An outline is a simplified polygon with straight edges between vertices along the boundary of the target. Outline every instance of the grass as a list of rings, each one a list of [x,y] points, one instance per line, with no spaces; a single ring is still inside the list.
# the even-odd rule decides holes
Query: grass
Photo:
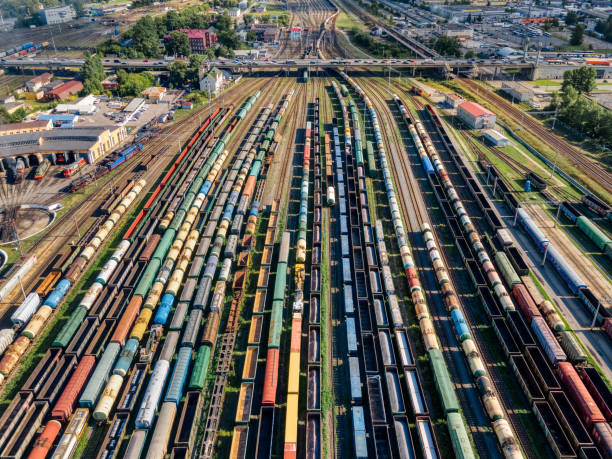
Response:
[[[454,81],[445,81],[442,84],[460,94],[470,100],[474,100],[486,107],[497,113],[498,122],[502,122],[508,127],[517,135],[552,162],[556,159],[558,167],[573,178],[597,194],[608,202],[612,202],[612,195],[586,173],[578,169],[571,160],[563,155],[557,155],[556,151],[530,131],[525,129],[516,121],[498,110],[497,107],[485,101],[478,95]]]
[[[341,10],[336,21],[336,26],[343,30],[350,30],[355,27],[363,30],[367,32],[368,29],[365,24],[356,17],[352,15],[347,14],[345,11]]]

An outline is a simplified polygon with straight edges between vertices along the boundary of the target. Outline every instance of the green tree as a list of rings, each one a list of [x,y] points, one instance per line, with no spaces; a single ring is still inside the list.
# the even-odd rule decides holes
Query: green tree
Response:
[[[191,50],[190,45],[189,39],[186,33],[176,31],[172,31],[169,37],[166,42],[166,50],[168,55],[184,56],[188,56]]]
[[[80,75],[83,82],[83,87],[82,94],[86,95],[92,93],[98,94],[103,90],[101,83],[105,78],[105,73],[101,59],[97,54],[91,55],[87,52],[83,65],[80,70]]]
[[[153,85],[156,79],[149,72],[133,73],[129,73],[122,69],[117,72],[117,78],[119,85],[119,94],[123,97],[140,95],[143,90]]]
[[[558,28],[560,25],[559,19],[556,17],[554,17],[552,22],[552,26]]]
[[[566,16],[565,21],[566,25],[573,25],[577,24],[578,21],[578,17],[577,13],[573,11],[569,11]]]
[[[257,36],[255,32],[255,31],[250,30],[252,31],[247,32],[246,39],[247,42],[252,42],[256,40]]]
[[[439,53],[444,56],[461,57],[461,47],[458,39],[454,37],[441,36],[433,41],[432,48]]]
[[[468,59],[472,59],[476,57],[476,53],[472,50],[469,50],[465,53],[464,58]]]
[[[590,93],[596,88],[596,71],[594,67],[590,66],[585,66],[564,72],[564,80],[562,85],[562,89],[564,92],[570,87],[577,91],[579,93]]]
[[[574,28],[571,35],[570,42],[571,45],[576,46],[582,45],[584,38],[584,36],[585,28],[583,24],[579,24],[574,27]]]
[[[161,57],[160,46],[160,40],[155,22],[151,16],[143,16],[129,31],[124,34],[124,38],[132,38],[133,42],[132,46],[136,51],[140,52],[147,57]]]
[[[181,60],[177,60],[179,61],[174,61],[168,64],[167,68],[169,72],[169,80],[172,87],[183,87],[187,81],[187,77],[189,72],[188,64]]]

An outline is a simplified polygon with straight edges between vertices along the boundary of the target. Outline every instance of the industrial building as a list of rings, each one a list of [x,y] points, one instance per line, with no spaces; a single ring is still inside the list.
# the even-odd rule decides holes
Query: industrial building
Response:
[[[252,24],[250,28],[251,31],[255,32],[256,36],[256,41],[260,41],[269,43],[277,41],[279,36],[279,27],[275,24]]]
[[[487,109],[474,102],[465,102],[457,106],[457,114],[461,120],[465,122],[467,125],[473,129],[480,129],[493,128],[496,123],[496,115]]]
[[[31,122],[25,122],[0,125],[0,136],[20,134],[43,131],[52,129],[53,125],[52,120],[38,120]]]
[[[141,109],[145,102],[144,98],[133,98],[127,105],[123,110],[124,112],[129,113],[133,113]]]
[[[534,98],[535,94],[533,88],[529,85],[524,83],[518,82],[502,82],[502,91],[512,97],[515,101],[526,102],[530,101]]]
[[[454,93],[447,93],[449,94],[445,94],[445,103],[449,106],[453,108],[457,108],[461,103],[465,102],[465,99],[464,99],[460,96]]]
[[[11,157],[22,158],[27,167],[38,164],[42,155],[54,164],[60,161],[67,163],[73,162],[80,158],[85,158],[88,163],[93,163],[107,155],[125,139],[127,135],[125,127],[113,126],[104,126],[100,127],[81,127],[61,128],[0,136],[0,160]],[[5,169],[2,164],[0,168]]]
[[[149,87],[142,91],[141,94],[142,96],[151,102],[156,103],[162,101],[164,96],[166,93],[166,88],[162,87]]]
[[[60,6],[52,8],[48,8],[41,11],[41,15],[44,22],[49,25],[58,24],[68,22],[75,18],[76,14],[75,10],[72,5],[68,5],[64,6]]]
[[[76,80],[71,80],[64,83],[45,93],[45,98],[50,101],[57,100],[63,100],[69,98],[70,96],[78,94],[79,92],[83,90],[83,85],[80,81]]]
[[[509,139],[497,131],[493,129],[489,129],[484,131],[484,138],[488,141],[493,145],[498,146],[506,146],[510,144]]]

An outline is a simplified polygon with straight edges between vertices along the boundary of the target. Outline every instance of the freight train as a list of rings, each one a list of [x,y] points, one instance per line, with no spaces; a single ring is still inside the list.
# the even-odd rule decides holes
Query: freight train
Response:
[[[507,263],[502,270],[504,279],[509,287],[522,315],[517,311],[503,310],[490,294],[483,278],[481,286],[476,275],[472,276],[493,323],[493,327],[532,406],[533,411],[541,425],[556,455],[560,457],[574,454],[574,448],[582,457],[594,454],[593,440],[607,457],[612,450],[612,429],[604,420],[612,402],[610,391],[602,391],[602,384],[597,384],[597,389],[590,392],[586,387],[587,383],[594,387],[595,383],[584,375],[582,381],[576,373],[576,368],[582,368],[586,359],[583,351],[572,335],[564,330],[564,325],[551,303],[545,300],[528,276],[521,277],[519,284],[516,273],[511,272],[511,267]],[[442,137],[442,141],[465,179],[473,178],[450,142],[435,111],[427,106],[435,127]],[[488,238],[482,238],[483,244],[494,250]],[[577,412],[569,409],[570,399],[576,404]],[[506,253],[511,256],[511,246],[504,244]],[[543,399],[546,392],[550,392],[550,402]],[[559,378],[561,385],[554,374],[555,368]],[[537,344],[541,347],[543,353],[536,349]],[[507,321],[501,318],[505,311]],[[576,367],[566,360],[577,363]],[[559,342],[555,336],[554,332],[558,334]],[[447,215],[448,219],[456,217]]]
[[[33,42],[28,42],[16,47],[11,48],[0,52],[0,59],[5,57],[10,58],[14,58],[23,56],[36,51],[49,45],[49,42],[46,41],[35,45]]]
[[[69,188],[71,192],[76,192],[101,177],[107,174],[120,165],[129,159],[137,152],[143,148],[142,142],[148,140],[148,137],[137,143],[132,145],[110,155],[99,165],[94,170],[83,175],[72,181]]]

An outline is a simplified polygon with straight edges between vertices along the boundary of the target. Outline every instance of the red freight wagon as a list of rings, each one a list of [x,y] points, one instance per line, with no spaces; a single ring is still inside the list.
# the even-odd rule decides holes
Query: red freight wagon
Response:
[[[576,403],[576,407],[589,427],[598,422],[605,422],[605,418],[571,363],[567,362],[559,362],[558,367],[558,372],[562,382],[566,386],[570,398]]]

